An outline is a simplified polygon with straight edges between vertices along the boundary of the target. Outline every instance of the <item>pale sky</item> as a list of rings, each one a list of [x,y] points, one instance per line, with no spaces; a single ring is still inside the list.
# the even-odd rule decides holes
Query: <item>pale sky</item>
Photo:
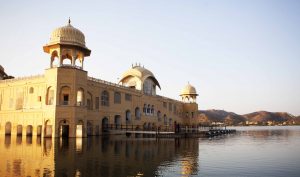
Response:
[[[123,72],[130,68],[132,63],[138,62],[153,72],[163,89],[158,94],[177,99],[181,89],[189,82],[196,87],[199,94],[198,101],[199,109],[220,109],[243,114],[260,110],[286,112],[300,116],[300,1],[282,0],[218,0],[161,0],[73,1],[27,1],[2,0],[0,4],[0,44],[1,54],[0,63],[5,69],[7,73],[17,77],[43,74],[44,70],[49,67],[50,56],[42,51],[42,46],[48,42],[51,31],[58,27],[66,25],[69,16],[73,25],[85,34],[87,47],[92,50],[91,56],[85,60],[85,68],[91,76],[116,83]]]

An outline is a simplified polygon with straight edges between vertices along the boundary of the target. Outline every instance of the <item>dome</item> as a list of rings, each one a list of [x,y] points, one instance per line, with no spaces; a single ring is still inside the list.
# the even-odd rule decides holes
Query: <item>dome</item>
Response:
[[[75,28],[69,23],[68,24],[68,25],[55,29],[51,34],[49,45],[58,44],[66,44],[77,45],[85,48],[85,37],[83,33],[79,30]]]
[[[85,53],[85,55],[88,55],[92,52],[86,47],[85,42],[85,37],[83,33],[78,29],[73,27],[71,24],[70,20],[69,20],[67,25],[62,27],[57,28],[51,32],[50,40],[48,44],[44,46],[44,51],[48,53],[52,45],[53,46],[58,44],[61,45],[67,45],[80,47]]]
[[[193,95],[197,96],[198,95],[196,91],[195,87],[188,83],[182,90],[180,94],[180,96],[185,95]]]
[[[145,68],[140,66],[134,66],[123,74],[119,82],[124,82],[127,78],[132,77],[136,77],[142,82],[143,82],[147,79],[149,78],[160,88],[161,88],[159,83],[155,77],[152,72]],[[128,83],[129,85],[131,84],[135,84],[133,83]]]

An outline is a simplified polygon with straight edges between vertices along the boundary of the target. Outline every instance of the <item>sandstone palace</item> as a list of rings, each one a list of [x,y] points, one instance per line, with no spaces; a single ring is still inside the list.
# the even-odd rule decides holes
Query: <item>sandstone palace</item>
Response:
[[[52,137],[82,137],[105,134],[115,134],[122,133],[125,128],[130,128],[137,131],[175,132],[185,127],[195,127],[199,124],[198,111],[198,106],[196,102],[197,93],[195,88],[189,84],[180,92],[181,101],[157,95],[155,90],[160,89],[160,84],[151,71],[137,64],[133,66],[121,76],[119,83],[113,83],[95,78],[89,77],[87,72],[84,68],[85,57],[90,56],[91,50],[86,47],[84,34],[79,30],[73,27],[69,21],[67,25],[56,29],[51,33],[50,42],[43,47],[44,52],[49,53],[50,63],[49,68],[45,69],[44,74],[30,77],[13,78],[6,75],[3,68],[1,66],[0,81],[0,134],[5,135],[31,136]]]

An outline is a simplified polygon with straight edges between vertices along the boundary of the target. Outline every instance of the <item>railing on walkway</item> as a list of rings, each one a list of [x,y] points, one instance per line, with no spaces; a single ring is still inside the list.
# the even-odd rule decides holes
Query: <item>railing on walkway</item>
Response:
[[[115,131],[132,132],[149,133],[149,134],[154,132],[159,133],[167,133],[165,132],[172,133],[185,133],[202,132],[206,132],[212,130],[226,130],[226,126],[220,126],[204,125],[190,126],[178,125],[180,124],[174,125],[163,125],[157,126],[150,124],[139,125],[129,124],[104,124],[102,128],[103,131],[106,132]]]

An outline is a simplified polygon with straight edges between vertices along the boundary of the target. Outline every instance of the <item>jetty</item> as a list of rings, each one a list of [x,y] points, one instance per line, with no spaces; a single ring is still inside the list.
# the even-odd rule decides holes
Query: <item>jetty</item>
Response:
[[[124,134],[128,137],[147,138],[190,138],[209,137],[213,137],[222,135],[235,133],[237,131],[234,129],[229,129],[228,130],[226,126],[214,126],[216,125],[203,126],[203,125],[195,127],[187,127],[189,126],[183,127],[175,127],[171,129],[166,127],[154,128],[156,127],[149,129],[146,128],[142,129],[138,128],[137,129],[135,125],[117,125],[111,124],[104,128],[106,129],[105,130],[104,135],[119,135]]]

